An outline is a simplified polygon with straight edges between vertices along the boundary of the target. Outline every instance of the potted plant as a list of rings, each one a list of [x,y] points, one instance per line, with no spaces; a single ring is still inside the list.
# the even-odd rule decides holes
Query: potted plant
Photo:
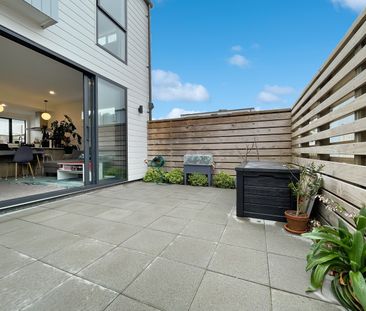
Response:
[[[297,181],[289,183],[289,187],[293,193],[296,197],[296,203],[297,205],[296,210],[289,210],[285,211],[285,216],[287,220],[287,224],[285,225],[285,229],[289,232],[297,234],[301,234],[308,231],[308,227],[309,219],[314,203],[317,194],[319,190],[322,185],[322,179],[319,173],[322,170],[323,166],[316,166],[313,162],[310,166],[301,168],[299,179],[294,176]]]
[[[366,209],[364,205],[357,216],[345,213],[345,209],[335,202],[331,200],[321,197],[320,199],[325,203],[325,207],[334,211],[340,212],[352,219],[356,226],[356,230],[352,234],[340,219],[338,227],[324,226],[315,229],[310,233],[302,235],[314,241],[310,252],[307,257],[307,265],[306,270],[311,272],[311,284],[307,291],[311,292],[322,288],[324,280],[327,274],[331,273],[331,288],[333,293],[337,299],[347,310],[358,311],[366,310],[366,242],[364,238],[366,231]]]
[[[56,120],[51,123],[52,137],[54,141],[56,147],[64,147],[66,153],[72,153],[72,149],[78,149],[82,142],[81,137],[78,133],[75,125],[70,117],[64,114],[65,119],[60,122]]]
[[[49,147],[49,141],[50,137],[49,128],[48,130],[47,126],[42,126],[41,130],[42,136],[42,144],[41,142],[42,147]]]

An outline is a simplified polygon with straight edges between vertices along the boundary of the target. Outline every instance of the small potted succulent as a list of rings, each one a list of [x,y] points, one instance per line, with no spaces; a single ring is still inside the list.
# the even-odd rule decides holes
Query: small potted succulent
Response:
[[[317,194],[319,190],[322,185],[322,179],[319,173],[322,170],[323,166],[317,166],[313,163],[307,167],[303,167],[300,172],[300,177],[294,182],[290,182],[289,187],[293,193],[296,197],[297,209],[295,210],[289,210],[285,211],[285,216],[287,220],[287,224],[285,225],[285,229],[291,233],[300,234],[304,233],[308,231],[308,227],[309,219],[314,203]]]

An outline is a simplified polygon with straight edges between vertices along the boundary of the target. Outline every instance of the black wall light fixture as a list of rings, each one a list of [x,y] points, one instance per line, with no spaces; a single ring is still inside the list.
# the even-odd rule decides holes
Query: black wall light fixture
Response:
[[[138,112],[141,113],[143,113],[143,107],[141,104],[138,108]]]

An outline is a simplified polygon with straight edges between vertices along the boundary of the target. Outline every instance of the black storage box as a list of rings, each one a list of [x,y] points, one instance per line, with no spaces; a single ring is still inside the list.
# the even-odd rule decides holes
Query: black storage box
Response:
[[[249,217],[256,218],[279,221],[285,221],[284,212],[290,209],[296,209],[296,199],[292,194],[288,186],[291,181],[296,181],[296,178],[299,178],[299,170],[291,166],[280,163],[263,161],[264,162],[247,162],[241,166],[236,168],[237,188],[237,217]]]

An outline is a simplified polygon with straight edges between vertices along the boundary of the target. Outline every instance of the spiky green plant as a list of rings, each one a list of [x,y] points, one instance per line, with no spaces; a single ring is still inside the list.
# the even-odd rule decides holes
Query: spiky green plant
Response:
[[[314,291],[320,289],[323,285],[324,280],[329,271],[332,271],[334,277],[331,283],[333,293],[339,301],[347,310],[358,311],[366,310],[366,243],[364,237],[366,230],[366,207],[363,207],[358,215],[353,218],[357,230],[352,234],[340,219],[338,228],[327,226],[316,228],[311,232],[302,235],[314,241],[310,252],[307,256],[307,263],[306,270],[311,272],[310,286],[308,291]]]

